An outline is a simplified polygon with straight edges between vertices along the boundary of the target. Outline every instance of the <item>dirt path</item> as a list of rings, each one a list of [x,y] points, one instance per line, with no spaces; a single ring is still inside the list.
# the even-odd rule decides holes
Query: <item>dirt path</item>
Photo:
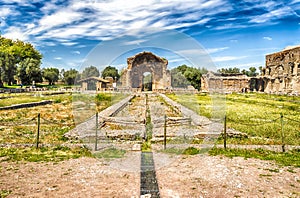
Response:
[[[169,156],[165,154],[158,154],[153,156],[156,167],[156,173],[161,197],[275,197],[300,197],[300,169],[291,167],[279,167],[272,162],[253,159],[246,160],[239,157],[231,159],[224,157],[213,157],[205,154],[192,156]],[[57,163],[41,163],[9,162],[1,162],[0,179],[0,187],[1,191],[12,191],[8,197],[139,197],[140,190],[139,153],[133,152],[129,152],[124,159],[119,159],[111,161],[107,161],[91,158],[87,158],[73,159]],[[164,163],[163,159],[167,160],[171,159],[172,163]]]

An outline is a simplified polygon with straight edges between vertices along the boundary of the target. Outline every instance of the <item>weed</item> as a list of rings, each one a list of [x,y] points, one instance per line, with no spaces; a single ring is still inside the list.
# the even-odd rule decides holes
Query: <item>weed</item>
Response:
[[[120,158],[124,157],[124,156],[126,152],[126,151],[122,149],[113,148],[110,148],[100,151],[94,153],[93,156],[97,158],[102,158],[109,159],[116,158]]]
[[[10,195],[12,192],[11,190],[0,190],[0,197],[3,198],[4,198]]]
[[[90,151],[88,149],[80,147],[71,148],[59,146],[55,147],[43,147],[39,149],[33,148],[0,148],[0,157],[6,157],[5,160],[8,161],[21,161],[40,162],[42,161],[47,162],[52,161],[56,161],[56,162],[73,158],[78,158],[83,156],[87,156],[90,157],[91,155]]]
[[[244,149],[228,149],[214,148],[210,150],[209,149],[209,154],[214,156],[217,155],[223,155],[229,157],[236,157],[238,156],[248,158],[255,158],[263,160],[272,160],[279,164],[279,165],[288,166],[300,167],[300,152],[293,150],[288,152],[282,153],[261,149],[250,150]]]

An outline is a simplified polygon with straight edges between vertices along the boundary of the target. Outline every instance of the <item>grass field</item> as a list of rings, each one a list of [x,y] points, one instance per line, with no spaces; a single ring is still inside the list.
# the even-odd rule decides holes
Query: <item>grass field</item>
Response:
[[[71,129],[75,127],[73,103],[74,97],[70,93],[59,95],[51,95],[47,96],[39,95],[34,95],[26,93],[20,94],[11,94],[8,96],[3,96],[4,98],[0,99],[0,106],[5,106],[13,104],[25,103],[29,102],[45,100],[45,99],[54,101],[54,103],[48,105],[12,110],[4,110],[0,111],[0,144],[10,144],[19,145],[19,148],[0,148],[0,157],[7,155],[9,160],[19,160],[46,161],[50,160],[56,156],[59,159],[77,158],[81,155],[85,156],[89,155],[85,148],[70,149],[59,146],[65,143],[78,143],[78,141],[69,142],[63,135]],[[95,95],[91,96],[86,96],[86,100],[98,105],[95,105],[90,108],[92,114],[99,110],[101,110],[120,100],[127,96],[122,94],[112,96],[111,94],[104,94],[104,99],[99,96],[95,100]],[[47,145],[47,148],[42,148],[42,150],[38,151],[32,148],[25,147],[25,145],[35,145],[37,134],[37,117],[40,113],[40,137],[39,141],[40,145]]]
[[[225,112],[227,117],[227,127],[235,129],[246,133],[252,138],[242,139],[229,139],[228,143],[241,144],[282,144],[282,129],[283,127],[284,141],[285,144],[300,145],[300,97],[290,96],[282,96],[254,93],[249,93],[245,94],[238,94],[218,95],[199,94],[197,95],[186,94],[180,95],[170,94],[167,96],[200,114],[209,118],[216,118],[220,119],[224,118]],[[283,122],[281,122],[281,115],[283,115]]]

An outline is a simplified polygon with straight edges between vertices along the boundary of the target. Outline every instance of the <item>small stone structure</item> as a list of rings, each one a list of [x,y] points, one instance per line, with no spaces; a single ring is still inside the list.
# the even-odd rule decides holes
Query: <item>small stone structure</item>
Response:
[[[237,73],[239,74],[223,74],[211,72],[208,72],[208,73],[202,76],[201,79],[201,90],[205,92],[246,92],[250,87],[250,78],[243,74]]]
[[[262,75],[255,80],[255,86],[257,90],[268,93],[283,94],[298,94],[300,91],[300,46],[293,47],[287,47],[282,51],[267,55],[266,56],[266,67],[262,71]]]
[[[156,91],[168,89],[171,87],[171,75],[169,70],[167,70],[168,61],[165,59],[157,56],[150,52],[142,52],[128,58],[127,61],[128,67],[122,72],[121,79],[122,87],[126,87],[135,90],[140,91],[144,91],[145,86],[144,79],[145,81],[144,73],[151,73],[150,87],[149,91]]]
[[[105,91],[113,88],[113,78],[111,77],[106,77],[105,79],[97,77],[90,77],[78,81],[78,83],[81,83],[81,87],[82,91],[86,91],[90,90],[97,91]]]

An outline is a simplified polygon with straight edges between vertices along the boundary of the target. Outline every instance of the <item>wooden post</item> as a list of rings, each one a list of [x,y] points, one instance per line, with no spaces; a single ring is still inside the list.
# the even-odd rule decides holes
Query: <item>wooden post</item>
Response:
[[[224,148],[226,151],[227,145],[226,147],[227,135],[227,117],[225,114],[224,121]]]
[[[96,131],[95,136],[95,151],[97,151],[97,146],[98,140],[97,135],[98,137],[98,111],[96,114],[96,127],[95,131],[96,129],[95,133]]]
[[[166,148],[166,129],[167,121],[167,117],[165,113],[164,118],[164,151]]]
[[[285,148],[284,137],[284,124],[283,115],[281,112],[281,120],[280,118],[281,122],[281,131],[282,145],[282,152],[285,152]]]
[[[37,127],[38,125],[37,132],[36,144],[36,148],[40,147],[39,146],[39,142],[40,128],[40,113],[38,114]]]

